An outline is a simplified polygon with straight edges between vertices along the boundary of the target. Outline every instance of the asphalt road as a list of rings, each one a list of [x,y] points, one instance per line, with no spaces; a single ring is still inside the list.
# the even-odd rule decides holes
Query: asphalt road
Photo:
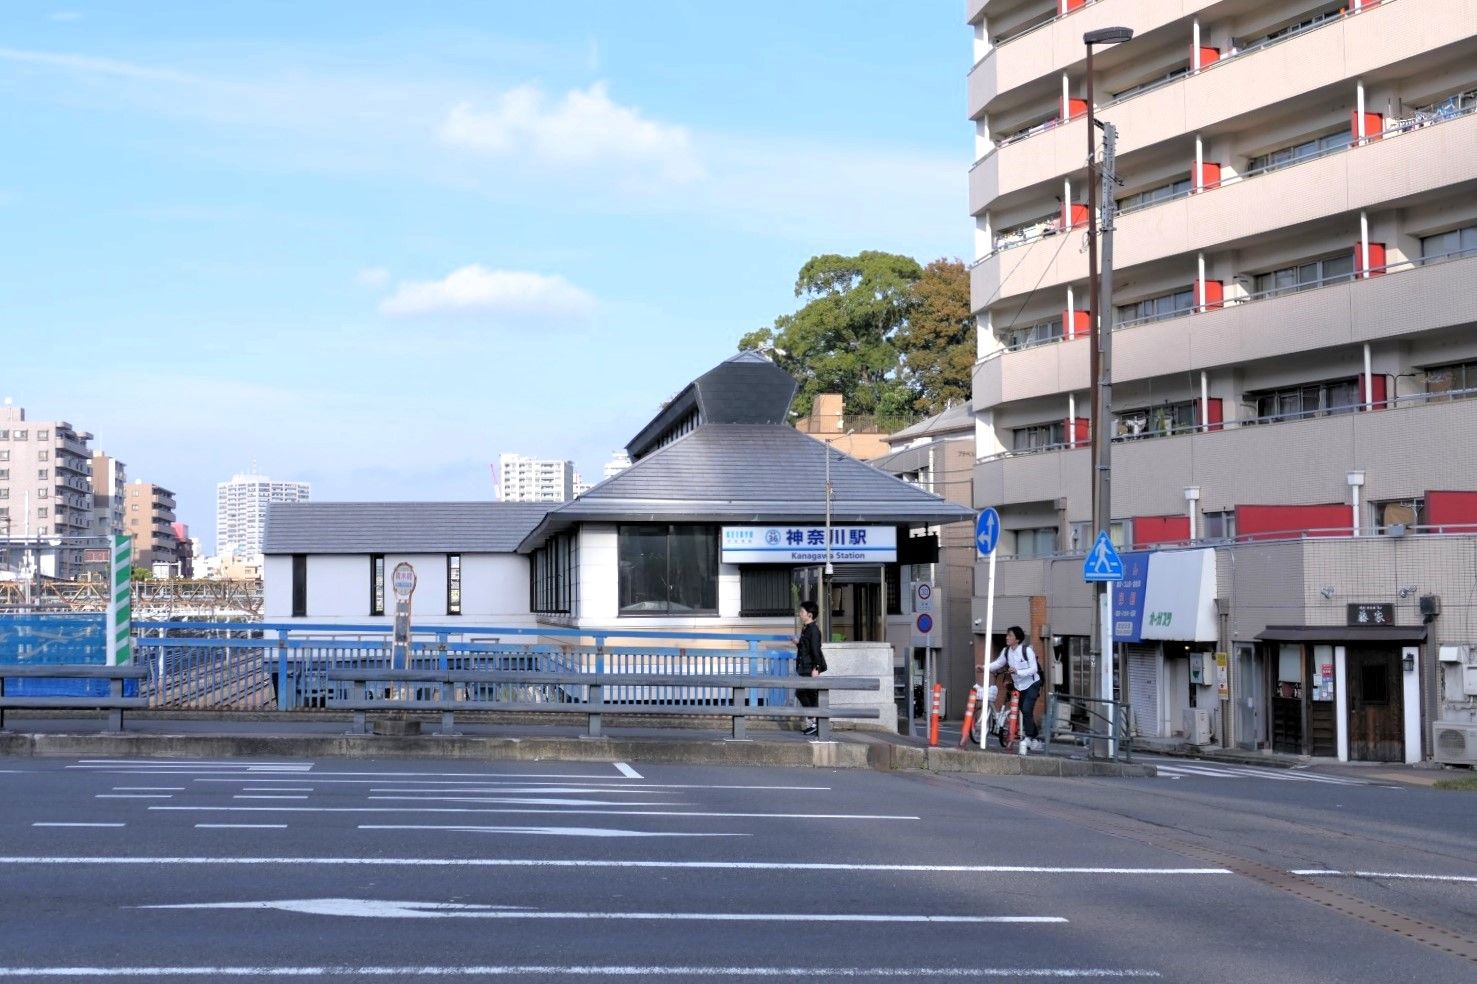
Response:
[[[847,771],[703,768],[628,764],[241,760],[206,762],[0,759],[0,978],[48,980],[228,980],[309,976],[339,979],[747,980],[1132,978],[1174,981],[1464,981],[1477,980],[1477,839],[1471,795],[1330,775],[1208,766],[1153,780],[1065,780]]]

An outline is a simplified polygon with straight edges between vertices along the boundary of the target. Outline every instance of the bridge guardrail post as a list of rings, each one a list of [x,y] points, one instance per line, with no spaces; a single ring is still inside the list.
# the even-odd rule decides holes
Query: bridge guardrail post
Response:
[[[291,699],[289,695],[287,673],[287,648],[288,630],[279,628],[277,642],[277,660],[276,687],[278,707],[278,711],[286,711],[291,709]]]

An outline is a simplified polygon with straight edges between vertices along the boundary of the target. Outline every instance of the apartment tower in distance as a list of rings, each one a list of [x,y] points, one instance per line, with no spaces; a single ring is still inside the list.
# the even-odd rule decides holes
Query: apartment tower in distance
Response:
[[[505,502],[565,502],[573,498],[577,487],[583,485],[570,460],[538,459],[510,453],[499,454],[497,469],[497,500]]]
[[[1111,537],[1123,554],[1125,576],[1110,591],[1115,695],[1129,704],[1138,734],[1164,740],[1372,760],[1477,762],[1477,700],[1460,672],[1477,654],[1477,575],[1470,560],[1477,542],[1477,346],[1477,0],[966,0],[976,59],[966,86],[978,157],[967,178],[977,241],[970,293],[980,332],[972,389],[978,436],[974,505],[998,508],[1002,521],[993,641],[984,637],[985,573],[976,577],[976,647],[995,647],[1003,626],[1022,624],[1053,663],[1056,690],[1084,696],[1097,692],[1088,642],[1094,606],[1082,555],[1093,542],[1093,434],[1110,439]],[[1089,296],[1086,33],[1110,26],[1132,29],[1131,41],[1093,49],[1095,115],[1116,127],[1113,292],[1109,305]],[[1111,407],[1104,421],[1092,420],[1091,327],[1111,323]]]
[[[0,407],[0,540],[7,548],[0,566],[24,568],[24,573],[70,580],[80,574],[85,540],[92,531],[93,500],[90,480],[91,434],[76,431],[67,421],[28,421],[24,409],[13,405],[8,397]]]
[[[135,567],[148,568],[157,563],[172,564],[178,560],[179,544],[173,527],[176,522],[176,498],[173,492],[161,486],[135,479],[125,486],[124,532],[133,537],[133,562]]]
[[[245,559],[260,558],[268,504],[278,502],[305,502],[310,500],[310,483],[274,481],[266,476],[254,474],[237,474],[230,481],[217,484],[216,556]]]

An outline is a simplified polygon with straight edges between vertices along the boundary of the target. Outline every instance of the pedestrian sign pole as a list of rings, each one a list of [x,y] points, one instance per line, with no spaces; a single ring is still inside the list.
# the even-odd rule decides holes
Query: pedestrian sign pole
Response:
[[[1113,631],[1111,597],[1111,588],[1098,590],[1098,617],[1099,637],[1097,644],[1100,655],[1098,667],[1098,691],[1101,699],[1111,704],[1113,695]],[[1083,572],[1084,582],[1103,586],[1124,579],[1124,565],[1106,530],[1101,530],[1084,560]],[[1116,758],[1116,712],[1108,714],[1108,737],[1106,743],[1106,758]]]
[[[994,656],[991,649],[993,637],[997,547],[1001,531],[1001,524],[997,510],[988,506],[978,515],[975,536],[978,557],[988,557],[986,608],[984,631],[984,661],[986,668]],[[982,668],[979,693],[981,705],[979,713],[983,716],[988,714],[988,671]],[[981,749],[985,745],[982,732]]]

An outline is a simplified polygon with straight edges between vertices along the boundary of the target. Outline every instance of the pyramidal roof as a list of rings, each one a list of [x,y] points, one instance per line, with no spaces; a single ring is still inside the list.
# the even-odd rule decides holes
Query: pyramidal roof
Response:
[[[745,351],[727,359],[689,384],[675,397],[627,444],[626,449],[634,461],[650,453],[679,431],[703,424],[783,424],[787,422],[789,409],[798,388],[794,379],[758,351]]]

